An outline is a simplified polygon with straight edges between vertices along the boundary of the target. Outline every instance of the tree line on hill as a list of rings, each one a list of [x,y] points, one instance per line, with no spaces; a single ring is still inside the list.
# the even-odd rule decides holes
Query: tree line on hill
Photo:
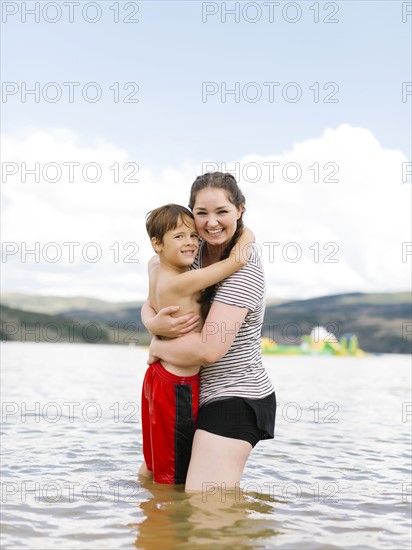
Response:
[[[262,334],[281,344],[300,344],[302,336],[309,334],[314,326],[323,326],[338,338],[346,334],[356,334],[361,349],[373,353],[412,353],[412,306],[409,292],[401,293],[371,294],[353,293],[268,304],[266,308]],[[127,303],[115,304],[98,300],[60,299],[58,307],[55,300],[45,300],[43,304],[36,296],[36,302],[21,295],[10,295],[2,295],[1,316],[2,320],[0,332],[2,341],[9,341],[96,343],[126,345],[148,345],[151,338],[140,318],[141,304],[133,303],[129,308]]]

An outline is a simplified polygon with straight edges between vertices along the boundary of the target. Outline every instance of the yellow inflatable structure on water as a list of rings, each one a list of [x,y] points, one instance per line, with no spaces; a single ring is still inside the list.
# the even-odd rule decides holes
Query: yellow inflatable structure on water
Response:
[[[324,355],[351,356],[362,357],[366,355],[365,352],[358,347],[358,340],[356,335],[347,333],[342,336],[339,341],[333,334],[328,332],[324,327],[319,326],[312,329],[311,334],[303,336],[300,345],[284,345],[278,344],[272,339],[265,337],[261,337],[261,348],[263,354],[278,354],[301,355]]]

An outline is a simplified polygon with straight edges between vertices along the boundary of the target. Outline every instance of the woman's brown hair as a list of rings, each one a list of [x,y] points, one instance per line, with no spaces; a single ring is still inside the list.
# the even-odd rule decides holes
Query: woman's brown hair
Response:
[[[210,172],[196,178],[191,188],[189,203],[189,208],[193,210],[197,194],[201,190],[207,188],[223,189],[227,194],[230,202],[237,208],[243,206],[243,210],[241,215],[237,221],[237,227],[233,236],[221,255],[220,260],[226,259],[229,255],[233,247],[241,235],[244,227],[243,220],[243,214],[245,210],[244,206],[246,201],[244,196],[238,185],[234,176],[228,173],[216,172]],[[205,320],[218,285],[212,285],[203,291],[200,301],[202,308],[202,315]]]

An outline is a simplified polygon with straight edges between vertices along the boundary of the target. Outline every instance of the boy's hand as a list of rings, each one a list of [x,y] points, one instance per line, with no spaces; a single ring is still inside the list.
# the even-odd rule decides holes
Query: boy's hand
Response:
[[[149,329],[150,333],[169,338],[175,338],[180,337],[196,329],[200,321],[200,316],[190,313],[180,317],[173,317],[172,315],[179,311],[179,306],[168,306],[168,307],[161,309],[153,319],[151,319]]]
[[[255,236],[253,232],[248,228],[244,227],[243,231],[239,239],[232,249],[231,251],[231,255],[234,255],[238,262],[245,265],[249,259],[251,254],[251,244],[255,242]]]
[[[256,241],[256,238],[253,232],[250,228],[246,227],[245,226],[242,235],[243,236],[246,238],[248,242],[252,243]]]

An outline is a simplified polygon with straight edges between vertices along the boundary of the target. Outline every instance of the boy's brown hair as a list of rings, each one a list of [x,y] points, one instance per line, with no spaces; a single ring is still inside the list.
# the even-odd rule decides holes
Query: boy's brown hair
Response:
[[[180,220],[185,224],[185,217],[194,219],[192,212],[185,207],[177,204],[170,203],[150,211],[146,216],[146,229],[150,239],[155,238],[159,244],[163,243],[164,236],[167,232],[176,228]]]

